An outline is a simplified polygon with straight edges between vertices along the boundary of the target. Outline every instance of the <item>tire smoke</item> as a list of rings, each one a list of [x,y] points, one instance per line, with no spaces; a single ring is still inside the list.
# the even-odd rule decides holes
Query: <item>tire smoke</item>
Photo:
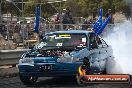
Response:
[[[110,61],[108,61],[108,69],[106,69],[110,71],[107,73],[114,74],[128,74],[132,75],[132,22],[130,21],[124,21],[124,22],[120,24],[116,24],[116,25],[113,30],[111,34],[107,36],[109,37],[105,38],[105,40],[108,44],[112,46],[113,50],[113,54],[115,58],[113,59],[115,59],[115,63],[114,63]]]

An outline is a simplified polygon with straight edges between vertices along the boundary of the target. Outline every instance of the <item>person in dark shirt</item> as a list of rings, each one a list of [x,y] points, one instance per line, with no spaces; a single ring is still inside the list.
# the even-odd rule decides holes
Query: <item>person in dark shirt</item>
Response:
[[[111,9],[108,9],[108,10],[105,16],[106,16],[107,19],[108,17],[111,13]]]
[[[107,13],[105,15],[106,18],[110,17],[108,16],[111,15],[112,16],[111,10],[112,9],[108,9]],[[113,17],[111,17],[110,23],[114,23],[114,21]]]
[[[73,24],[74,23],[73,20],[71,12],[69,8],[67,6],[66,11],[63,16],[63,20],[62,23],[65,24]]]

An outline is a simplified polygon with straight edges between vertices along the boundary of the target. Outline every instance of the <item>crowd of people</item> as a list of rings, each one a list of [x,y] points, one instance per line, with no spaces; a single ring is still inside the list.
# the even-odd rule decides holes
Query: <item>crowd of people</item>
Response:
[[[21,24],[18,22],[13,22],[11,23],[7,24],[9,25],[3,24],[1,24],[0,27],[0,49],[4,49],[8,47],[8,49],[10,48],[14,49],[22,44],[26,46],[26,40],[37,40],[38,38],[38,34],[33,32],[34,28],[34,23],[29,23],[31,24],[27,23],[25,24]]]

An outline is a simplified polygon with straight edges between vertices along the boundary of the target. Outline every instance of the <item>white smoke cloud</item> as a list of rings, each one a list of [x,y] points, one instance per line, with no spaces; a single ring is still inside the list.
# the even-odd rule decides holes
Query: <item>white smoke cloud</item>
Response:
[[[108,44],[112,46],[113,50],[113,53],[115,58],[116,64],[109,62],[110,66],[109,64],[109,73],[122,74],[131,74],[132,76],[132,22],[130,21],[124,21],[124,22],[119,25],[119,24],[114,27],[114,29],[111,29],[115,31],[111,34],[105,39]]]

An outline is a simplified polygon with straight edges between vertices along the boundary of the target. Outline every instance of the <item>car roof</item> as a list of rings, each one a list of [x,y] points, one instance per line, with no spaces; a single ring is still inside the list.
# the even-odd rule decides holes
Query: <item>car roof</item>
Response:
[[[94,33],[92,31],[80,30],[67,30],[63,31],[58,31],[46,33],[48,34],[61,33],[78,33],[76,34],[80,33],[84,33],[86,34],[90,33]]]

